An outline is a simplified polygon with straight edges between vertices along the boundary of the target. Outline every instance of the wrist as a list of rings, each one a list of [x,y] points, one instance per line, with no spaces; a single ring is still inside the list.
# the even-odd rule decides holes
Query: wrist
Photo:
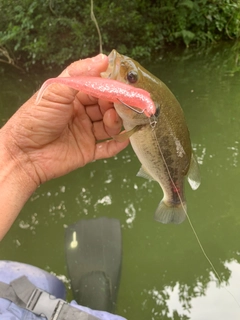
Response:
[[[18,145],[15,138],[11,133],[11,131],[4,127],[0,131],[0,163],[2,163],[0,174],[1,174],[3,169],[3,173],[9,175],[16,180],[16,184],[26,184],[27,190],[32,193],[38,186],[40,184],[38,176],[35,171],[35,169],[28,156]]]
[[[33,178],[33,176],[30,172],[30,164],[28,164],[27,156],[22,152],[14,145],[13,141],[10,142],[10,137],[6,138],[6,134],[4,133],[4,129],[1,129],[0,134],[0,199],[1,203],[0,218],[1,223],[0,226],[0,241],[11,226],[26,202],[37,187],[37,182]]]

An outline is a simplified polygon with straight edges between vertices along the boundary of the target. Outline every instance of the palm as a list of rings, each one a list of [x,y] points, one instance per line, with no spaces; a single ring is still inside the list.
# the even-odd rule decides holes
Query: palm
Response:
[[[52,178],[63,174],[86,164],[86,163],[94,160],[96,141],[92,131],[93,125],[89,117],[88,117],[82,104],[77,100],[73,103],[63,103],[55,107],[53,102],[53,108],[49,110],[49,100],[47,113],[44,107],[44,103],[36,107],[37,118],[42,120],[38,121],[36,129],[27,136],[25,136],[24,148],[30,157],[31,162],[45,175],[44,180],[48,180]]]

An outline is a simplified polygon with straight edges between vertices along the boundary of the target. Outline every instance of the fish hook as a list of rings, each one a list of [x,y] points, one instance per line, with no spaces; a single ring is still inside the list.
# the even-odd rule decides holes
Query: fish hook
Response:
[[[155,114],[154,114],[150,116],[149,121],[150,125],[153,131],[155,129],[157,122],[157,116],[156,118]]]
[[[128,108],[135,112],[139,114],[143,114],[145,111],[145,109],[141,111],[138,110],[134,108],[133,107],[126,104],[122,101],[119,99],[118,98],[119,102],[120,102]]]

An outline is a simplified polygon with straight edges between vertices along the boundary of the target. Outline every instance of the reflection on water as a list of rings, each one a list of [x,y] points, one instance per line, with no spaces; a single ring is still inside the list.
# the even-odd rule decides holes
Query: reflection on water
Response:
[[[204,159],[206,155],[206,147],[205,147],[200,144],[198,145],[194,143],[192,144],[192,148],[197,158],[198,164],[201,165],[203,164]],[[212,158],[212,155],[208,155],[208,157]]]
[[[240,278],[240,265],[235,260],[224,264],[231,275],[227,283],[220,286],[214,274],[211,272],[211,279],[207,285],[203,287],[201,282],[197,283],[197,285],[194,289],[194,293],[190,294],[188,285],[183,286],[177,282],[173,287],[166,286],[162,292],[157,290],[155,287],[147,292],[146,292],[149,297],[146,301],[150,298],[154,301],[156,306],[152,310],[151,319],[162,319],[162,316],[166,316],[170,319],[175,319],[176,316],[182,319],[200,320],[205,319],[210,319],[210,310],[212,315],[214,315],[214,319],[239,319],[239,310],[240,292],[239,288]]]
[[[153,215],[162,197],[162,191],[156,183],[147,181],[136,176],[140,166],[130,147],[112,159],[94,162],[66,176],[49,182],[39,188],[28,202],[11,230],[1,244],[0,250],[1,258],[15,260],[32,264],[62,276],[66,277],[64,250],[64,231],[67,226],[81,219],[89,219],[105,216],[119,219],[122,227],[123,249],[122,275],[118,300],[118,313],[129,319],[152,320],[188,319],[195,320],[236,320],[240,318],[240,308],[227,289],[231,292],[240,304],[240,199],[240,161],[239,157],[240,125],[240,74],[236,58],[237,50],[225,45],[221,47],[207,48],[203,51],[189,49],[183,52],[166,52],[154,65],[146,66],[170,87],[182,105],[191,134],[193,148],[199,163],[202,181],[200,188],[193,192],[186,183],[186,194],[189,215],[203,246],[222,280],[220,288],[209,264],[204,257],[187,221],[178,226],[164,225],[154,222]],[[43,79],[16,74],[8,69],[0,77],[1,88],[5,88],[0,94],[0,118],[3,123],[30,94],[38,88]]]
[[[207,319],[209,316],[208,310],[212,310],[213,315],[217,319],[238,319],[240,306],[239,307],[240,295],[239,285],[240,281],[240,265],[235,261],[231,261],[224,264],[229,271],[231,275],[228,281],[228,285],[219,288],[218,284],[214,281],[210,282],[204,296],[199,297],[192,299],[192,306],[190,318],[193,320]],[[226,293],[226,289],[231,291]],[[236,303],[235,298],[237,301]]]

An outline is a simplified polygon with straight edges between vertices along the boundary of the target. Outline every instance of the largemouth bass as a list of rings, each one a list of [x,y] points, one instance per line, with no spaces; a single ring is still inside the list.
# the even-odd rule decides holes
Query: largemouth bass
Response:
[[[143,112],[141,113],[120,101],[114,104],[117,112],[122,119],[126,132],[114,138],[121,140],[125,139],[129,137],[132,146],[136,154],[142,165],[137,175],[149,179],[157,181],[160,185],[164,194],[163,199],[161,200],[155,213],[155,219],[160,222],[165,223],[174,223],[178,224],[184,221],[186,217],[187,207],[184,192],[184,180],[187,176],[190,184],[193,189],[197,189],[200,184],[200,179],[197,162],[193,156],[189,132],[185,121],[183,112],[179,103],[173,94],[164,83],[145,69],[137,62],[126,56],[118,54],[114,49],[109,56],[109,65],[107,70],[100,75],[105,78],[114,79],[132,86],[143,89],[149,92],[156,107],[156,112],[153,118],[149,119]]]

